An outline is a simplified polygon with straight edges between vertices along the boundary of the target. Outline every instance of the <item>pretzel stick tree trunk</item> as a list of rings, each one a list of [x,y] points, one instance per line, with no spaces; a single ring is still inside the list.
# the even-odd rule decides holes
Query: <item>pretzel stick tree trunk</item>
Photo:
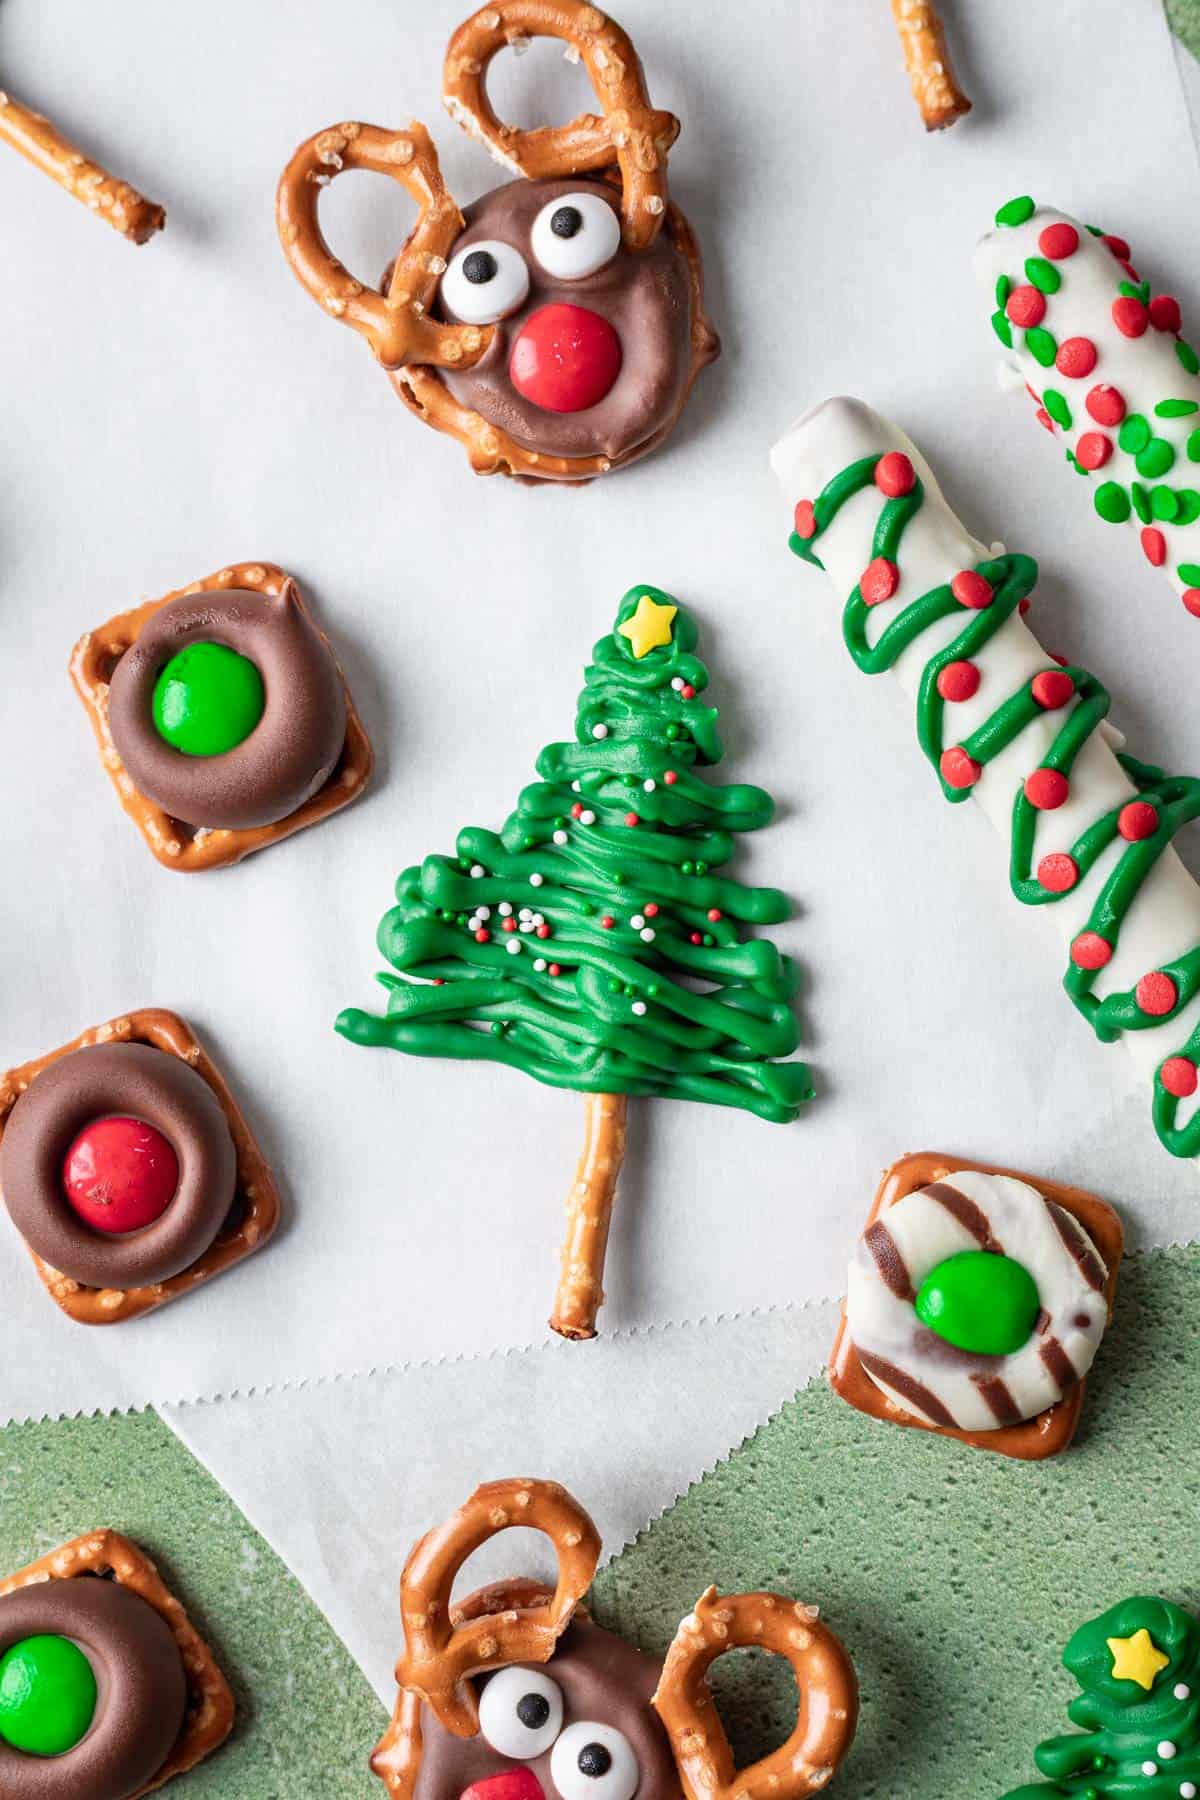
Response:
[[[625,1151],[627,1103],[625,1095],[585,1095],[585,1139],[574,1181],[567,1199],[567,1228],[562,1250],[560,1278],[550,1325],[558,1334],[575,1340],[594,1337],[596,1317],[603,1298],[603,1274],[612,1210]]]
[[[943,25],[936,6],[926,0],[892,0],[892,11],[902,43],[907,74],[926,129],[930,131],[946,129],[971,110],[971,102],[958,85],[951,63]]]
[[[84,154],[59,134],[52,122],[0,92],[0,139],[6,142],[135,245],[145,243],[165,225],[165,208],[148,200],[129,185],[86,158]]]

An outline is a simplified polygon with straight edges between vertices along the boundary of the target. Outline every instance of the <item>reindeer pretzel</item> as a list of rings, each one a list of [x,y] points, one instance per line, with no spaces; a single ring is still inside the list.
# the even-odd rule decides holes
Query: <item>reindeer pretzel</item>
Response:
[[[395,1668],[400,1689],[427,1701],[445,1728],[460,1738],[474,1735],[479,1729],[477,1700],[469,1679],[474,1674],[515,1663],[548,1661],[591,1581],[600,1555],[600,1538],[590,1518],[566,1490],[556,1483],[522,1478],[485,1483],[451,1518],[425,1535],[410,1554],[401,1578],[401,1610],[406,1647]],[[465,1559],[497,1533],[516,1526],[543,1531],[554,1543],[558,1557],[557,1583],[552,1596],[540,1589],[537,1604],[517,1599],[511,1583],[504,1586],[514,1596],[506,1610],[475,1612],[473,1608],[455,1610],[450,1603],[454,1580]]]
[[[681,1626],[670,1648],[653,1702],[670,1740],[687,1800],[750,1800],[753,1795],[770,1793],[774,1800],[799,1800],[820,1790],[831,1779],[854,1734],[857,1718],[857,1684],[853,1666],[838,1639],[818,1619],[816,1609],[764,1592],[722,1597],[711,1586]],[[786,1742],[748,1769],[739,1772],[705,1676],[710,1664],[728,1650],[755,1645],[789,1660],[800,1695],[797,1722]]]
[[[301,283],[326,311],[361,333],[384,368],[395,370],[407,364],[468,369],[484,354],[494,334],[493,328],[442,323],[427,313],[451,248],[465,221],[445,185],[434,145],[426,128],[414,120],[405,132],[348,121],[318,133],[298,148],[281,177],[277,194],[277,224],[284,252]],[[394,262],[386,296],[356,279],[332,253],[319,226],[318,207],[321,189],[350,168],[393,176],[420,208],[417,224]]]
[[[675,115],[651,108],[641,62],[625,30],[584,0],[502,0],[501,4],[485,6],[459,27],[449,43],[444,70],[444,103],[453,118],[516,175],[536,179],[601,171],[617,163],[621,172],[623,236],[629,250],[646,250],[660,231],[667,205],[667,155],[681,128]],[[564,40],[573,58],[582,60],[604,115],[584,114],[566,125],[523,131],[499,121],[486,92],[486,79],[491,60],[506,46],[521,46],[534,36]]]

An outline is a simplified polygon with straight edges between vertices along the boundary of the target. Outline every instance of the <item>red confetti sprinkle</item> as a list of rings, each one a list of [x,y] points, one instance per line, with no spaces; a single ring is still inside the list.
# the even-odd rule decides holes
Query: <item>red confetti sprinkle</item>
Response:
[[[1200,588],[1194,587],[1185,590],[1181,597],[1185,609],[1193,616],[1200,617]]]
[[[1054,651],[1048,651],[1047,653],[1055,663],[1062,667],[1068,666],[1068,658]]]
[[[1120,423],[1126,416],[1126,403],[1120,391],[1111,385],[1101,383],[1092,388],[1086,396],[1085,405],[1090,416],[1099,424],[1111,427]]]
[[[1093,371],[1097,362],[1097,350],[1091,340],[1081,335],[1065,339],[1059,346],[1055,358],[1055,366],[1063,376],[1073,379],[1082,379]]]
[[[1046,710],[1055,710],[1065,705],[1075,692],[1074,679],[1059,669],[1043,671],[1033,678],[1031,685],[1032,694],[1037,703]]]
[[[673,785],[677,782],[678,776],[676,771],[672,770],[668,770],[664,772],[662,779],[665,785]]]
[[[1068,779],[1059,771],[1048,768],[1040,768],[1033,771],[1026,779],[1024,785],[1025,798],[1038,810],[1055,810],[1067,801],[1070,789]]]
[[[436,986],[445,985],[445,978],[432,978],[431,984]]]
[[[1082,434],[1076,444],[1075,455],[1081,467],[1090,471],[1102,467],[1111,457],[1113,448],[1111,440],[1102,432],[1090,431]]]
[[[1077,966],[1086,970],[1095,971],[1104,967],[1111,958],[1113,952],[1110,944],[1096,932],[1086,931],[1078,935],[1072,944],[1070,954],[1072,962]]]
[[[1049,414],[1044,407],[1039,407],[1035,415],[1037,422],[1053,435],[1055,428],[1054,423]]]
[[[1159,815],[1154,805],[1142,800],[1135,800],[1126,804],[1119,813],[1117,823],[1119,835],[1127,841],[1136,842],[1152,836],[1159,828]]]
[[[817,534],[817,524],[812,501],[805,499],[797,503],[794,513],[794,528],[797,535],[803,540],[808,540]]]
[[[975,610],[982,610],[991,604],[993,597],[993,590],[991,585],[983,576],[972,570],[962,570],[955,575],[950,584],[953,597],[960,605]]]
[[[517,930],[517,921],[510,917],[502,919],[501,926],[502,931],[510,933]]]
[[[1183,1098],[1191,1096],[1200,1084],[1200,1074],[1195,1063],[1185,1056],[1178,1055],[1167,1058],[1159,1068],[1159,1078],[1165,1090],[1174,1097]]]
[[[911,461],[903,452],[888,452],[880,458],[875,469],[874,480],[878,489],[891,499],[911,493],[917,477]]]
[[[1172,296],[1164,294],[1156,296],[1149,302],[1149,317],[1151,326],[1160,331],[1178,334],[1182,326],[1182,316],[1178,300]]]
[[[1101,237],[1101,240],[1118,260],[1124,262],[1131,257],[1131,248],[1127,241],[1118,235],[1106,234]]]
[[[1175,1007],[1178,997],[1177,986],[1173,979],[1162,971],[1153,971],[1142,976],[1135,987],[1135,998],[1140,1011],[1151,1016],[1161,1017],[1170,1013]]]
[[[723,917],[722,911],[715,907],[708,910],[707,915],[708,920],[715,923],[721,921]]]
[[[1157,568],[1165,563],[1167,549],[1165,537],[1162,531],[1156,527],[1144,527],[1140,534],[1141,544],[1145,555],[1150,563]]]
[[[703,935],[699,930],[694,930],[689,935],[690,942],[697,947],[703,945]]]
[[[485,928],[479,928],[474,935],[476,941],[482,944],[490,941],[490,931]]]
[[[1079,244],[1079,234],[1074,226],[1065,222],[1049,224],[1039,235],[1039,249],[1044,256],[1052,260],[1062,260],[1074,254]]]
[[[640,823],[640,816],[635,812],[631,811],[625,815],[625,823],[629,828],[637,827]]]
[[[1136,284],[1140,284],[1140,278],[1138,272],[1129,260],[1124,260],[1122,266],[1130,282]]]
[[[615,919],[611,916],[606,915],[602,917],[600,921],[601,927],[607,930],[615,927]]]
[[[1041,396],[1027,381],[1025,384],[1025,390],[1036,405],[1040,404],[1041,400]]]
[[[1007,300],[1005,309],[1008,319],[1019,328],[1026,329],[1034,328],[1040,324],[1046,313],[1046,301],[1042,293],[1035,287],[1029,284],[1024,284],[1013,289]]]
[[[552,934],[552,929],[548,924],[545,923],[535,928],[535,935],[540,939],[544,940],[549,938]]]
[[[1017,612],[1020,617],[1024,617],[1029,611],[1032,605],[1031,597],[1025,596],[1018,603]]]
[[[580,818],[584,809],[582,803],[578,801],[572,805],[571,812],[572,816],[577,819]]]
[[[945,700],[951,702],[962,702],[972,697],[978,690],[981,679],[980,671],[973,662],[963,659],[948,664],[938,674],[936,684],[939,695]]]
[[[696,691],[694,685],[685,683],[681,689],[681,695],[683,699],[690,700],[695,697]]]
[[[975,785],[982,772],[981,765],[976,761],[960,746],[953,746],[943,752],[940,759],[940,772],[947,785],[955,789],[965,789]]]
[[[651,918],[656,917],[660,911],[659,904],[652,902],[646,904],[643,910],[646,917]]]
[[[562,967],[556,963],[550,963],[548,966],[548,972],[553,977],[559,977],[562,973]]]
[[[887,601],[895,594],[899,581],[899,572],[895,563],[882,556],[875,558],[864,571],[858,583],[864,604],[871,606]]]
[[[1130,338],[1136,338],[1145,334],[1149,324],[1149,313],[1142,301],[1130,296],[1121,296],[1113,302],[1111,311],[1114,324],[1123,335]]]
[[[1060,893],[1069,891],[1077,883],[1079,871],[1075,860],[1067,853],[1051,853],[1040,859],[1037,870],[1037,879],[1041,887],[1049,892]]]

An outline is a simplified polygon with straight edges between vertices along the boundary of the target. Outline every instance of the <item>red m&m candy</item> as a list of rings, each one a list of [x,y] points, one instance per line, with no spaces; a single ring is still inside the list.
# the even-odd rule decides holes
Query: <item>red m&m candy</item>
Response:
[[[86,1225],[106,1235],[122,1235],[146,1228],[163,1215],[174,1196],[180,1179],[177,1155],[169,1140],[152,1125],[131,1117],[119,1116],[96,1119],[78,1134],[65,1156],[62,1173],[63,1192],[71,1208]]]
[[[588,308],[557,301],[538,308],[524,323],[513,346],[509,362],[509,376],[520,395],[540,409],[560,414],[586,410],[602,400],[616,381],[623,360],[620,340],[610,321]]]

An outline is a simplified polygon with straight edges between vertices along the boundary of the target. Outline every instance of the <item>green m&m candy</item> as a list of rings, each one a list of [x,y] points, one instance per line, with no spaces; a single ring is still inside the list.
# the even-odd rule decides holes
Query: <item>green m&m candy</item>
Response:
[[[83,1739],[92,1724],[97,1700],[97,1681],[88,1658],[74,1642],[59,1635],[37,1635],[14,1644],[0,1660],[0,1738],[13,1748],[28,1755],[51,1758],[65,1754]]]
[[[961,1350],[978,1354],[1004,1355],[1017,1351],[1028,1341],[1041,1308],[1037,1285],[1025,1266],[1008,1257],[981,1251],[965,1251],[943,1260],[926,1276],[914,1301],[917,1316],[930,1331]]]
[[[223,645],[197,640],[171,658],[158,677],[152,699],[152,718],[158,734],[179,753],[195,757],[211,757],[230,751],[246,739],[260,722],[266,704],[262,677],[254,662]]]

